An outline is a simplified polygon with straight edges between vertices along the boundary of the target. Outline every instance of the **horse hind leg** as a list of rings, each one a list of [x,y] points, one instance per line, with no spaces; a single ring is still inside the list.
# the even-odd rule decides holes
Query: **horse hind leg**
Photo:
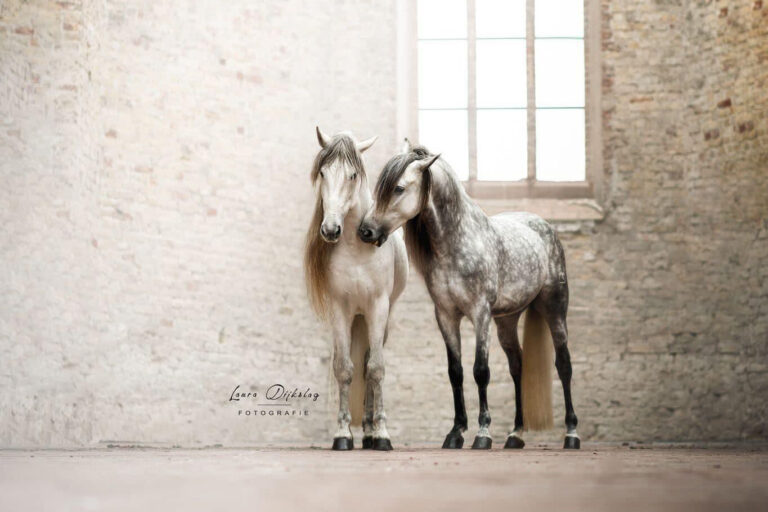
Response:
[[[514,383],[515,391],[515,412],[514,425],[512,430],[509,434],[505,443],[504,449],[520,449],[524,447],[525,443],[522,438],[523,432],[522,397],[521,377],[522,373],[522,349],[518,337],[517,328],[520,314],[496,318],[495,320],[500,344],[505,353],[508,361],[509,371]]]
[[[551,333],[555,351],[555,365],[562,385],[564,397],[566,433],[564,443],[564,449],[580,449],[580,439],[576,430],[578,419],[574,411],[571,393],[571,386],[572,368],[568,346],[568,334],[566,318],[568,302],[568,293],[567,284],[563,283],[561,289],[551,296],[541,301],[541,306],[544,311],[544,317],[549,327]]]

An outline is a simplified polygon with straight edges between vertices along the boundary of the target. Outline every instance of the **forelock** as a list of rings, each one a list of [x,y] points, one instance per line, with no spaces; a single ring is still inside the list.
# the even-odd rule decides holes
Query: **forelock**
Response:
[[[410,152],[397,155],[391,158],[385,165],[380,175],[375,188],[376,206],[377,210],[382,211],[387,207],[392,198],[395,189],[409,165],[415,161],[427,158],[430,154],[426,147],[419,145],[413,145]],[[422,182],[422,209],[426,204],[431,186],[431,174],[428,170],[423,173]]]
[[[315,159],[311,175],[311,180],[314,183],[321,170],[326,166],[338,162],[349,165],[362,176],[365,176],[365,170],[360,153],[357,149],[354,141],[350,136],[345,133],[341,133],[334,136],[328,146],[320,150]]]

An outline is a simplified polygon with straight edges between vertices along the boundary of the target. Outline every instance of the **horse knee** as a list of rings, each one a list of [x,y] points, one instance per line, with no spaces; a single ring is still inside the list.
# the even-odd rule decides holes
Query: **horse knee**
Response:
[[[344,383],[349,384],[352,379],[354,368],[351,358],[347,357],[334,357],[334,373],[336,378],[339,383]]]
[[[476,361],[473,368],[473,373],[476,383],[481,386],[485,386],[489,383],[490,377],[490,370],[487,361]]]
[[[455,386],[463,384],[463,368],[460,361],[453,361],[449,363],[448,369],[448,373],[451,384]]]
[[[380,382],[384,378],[385,372],[385,368],[383,363],[379,361],[375,361],[372,359],[368,361],[366,369],[366,376],[374,382]]]

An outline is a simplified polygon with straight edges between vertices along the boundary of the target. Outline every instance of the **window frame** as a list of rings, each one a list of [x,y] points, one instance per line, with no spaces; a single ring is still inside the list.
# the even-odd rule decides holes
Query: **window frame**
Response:
[[[536,130],[534,28],[535,0],[526,0],[526,15],[527,119],[528,148],[527,153],[527,176],[525,180],[515,181],[486,181],[477,179],[476,37],[475,13],[475,0],[467,0],[467,46],[468,98],[467,105],[468,129],[469,179],[462,182],[472,197],[489,200],[531,198],[564,199],[602,199],[602,120],[600,91],[601,87],[600,48],[600,0],[584,0],[585,102],[585,181],[537,181],[535,174],[536,165],[535,158]],[[417,0],[397,0],[397,55],[398,65],[397,93],[398,99],[397,127],[398,141],[406,137],[418,141],[418,57]]]

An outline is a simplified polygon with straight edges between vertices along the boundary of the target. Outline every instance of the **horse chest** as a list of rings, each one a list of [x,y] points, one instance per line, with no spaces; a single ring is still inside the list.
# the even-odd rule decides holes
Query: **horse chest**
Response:
[[[353,306],[361,306],[369,303],[374,299],[380,296],[389,294],[393,285],[393,264],[391,251],[381,250],[365,246],[362,251],[352,251],[346,250],[341,247],[333,255],[329,263],[330,276],[329,283],[335,295],[339,297],[346,297],[348,301],[354,302]]]

